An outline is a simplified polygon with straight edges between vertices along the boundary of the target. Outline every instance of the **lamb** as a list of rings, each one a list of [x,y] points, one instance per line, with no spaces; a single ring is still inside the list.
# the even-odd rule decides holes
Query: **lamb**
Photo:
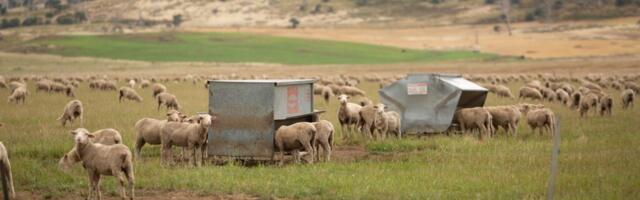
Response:
[[[312,123],[317,131],[316,135],[315,135],[313,144],[314,150],[316,156],[316,160],[320,161],[320,155],[319,150],[322,146],[323,152],[324,161],[330,161],[330,158],[333,147],[333,137],[335,130],[333,125],[329,121],[325,120],[320,120],[320,121]]]
[[[284,151],[292,152],[295,162],[299,163],[300,159],[299,150],[303,149],[310,154],[311,158],[315,157],[314,156],[314,150],[312,145],[314,142],[315,135],[317,134],[317,130],[312,123],[304,122],[299,122],[288,126],[284,125],[277,129],[274,137],[275,139],[275,146],[276,148],[272,156],[272,160],[275,160],[276,152],[279,152],[280,156],[279,161],[279,166],[282,166],[284,159]],[[309,162],[312,163],[313,159]]]
[[[497,96],[501,97],[512,98],[514,97],[509,88],[503,85],[497,85],[495,88]]]
[[[91,133],[94,137],[89,139],[93,143],[97,143],[106,145],[121,144],[123,140],[121,134],[117,130],[108,128],[110,129],[102,129]],[[81,161],[74,147],[72,150],[67,153],[59,160],[58,165],[61,170],[66,171],[74,164]]]
[[[484,134],[490,134],[493,130],[493,123],[491,114],[485,109],[481,107],[474,108],[463,108],[456,111],[453,118],[457,121],[460,126],[462,131],[466,132],[472,128],[480,128],[480,138],[481,140]]]
[[[533,100],[542,100],[543,98],[543,97],[539,90],[531,87],[521,87],[519,91],[519,98],[524,98],[522,99],[529,98]]]
[[[160,94],[167,91],[167,90],[166,86],[163,85],[159,83],[154,83],[151,87],[153,94],[154,99],[156,97]]]
[[[505,130],[507,134],[512,134],[513,136],[517,136],[517,129],[520,117],[521,117],[521,105],[514,105],[510,106],[500,106],[484,107],[490,113],[492,117],[492,122],[496,132],[499,127],[501,127]]]
[[[364,135],[369,137],[370,139],[374,135],[375,129],[376,131],[374,124],[376,116],[376,109],[374,104],[367,101],[364,101],[360,103],[361,108],[359,112],[358,113],[360,121],[358,126]]]
[[[187,147],[189,156],[189,162],[195,166],[199,166],[202,164],[202,160],[204,156],[205,144],[208,131],[216,118],[208,114],[201,115],[197,123],[168,122],[161,128],[162,158],[163,164],[170,164],[173,160],[171,149],[173,145],[184,147]],[[198,151],[201,154],[198,156]]]
[[[556,92],[556,100],[560,102],[564,105],[568,105],[570,100],[570,96],[569,95],[565,90],[561,89],[557,89]]]
[[[21,101],[23,105],[24,104],[26,103],[26,97],[28,93],[26,87],[19,87],[15,89],[14,89],[11,94],[8,98],[8,102],[14,102],[14,100],[16,104],[19,104]]]
[[[156,96],[157,103],[158,103],[157,109],[159,112],[161,105],[165,105],[168,111],[170,109],[180,110],[181,108],[175,95],[167,93],[168,92],[162,92]]]
[[[83,163],[83,166],[89,174],[91,185],[87,199],[90,199],[94,196],[101,200],[101,193],[99,184],[102,175],[113,176],[118,179],[121,191],[121,199],[134,198],[134,167],[132,161],[132,155],[128,147],[122,144],[104,145],[90,142],[90,138],[96,137],[88,133],[90,132],[83,128],[79,128],[71,132],[74,137],[77,155]],[[125,186],[125,178],[128,183],[130,196],[131,197],[127,197]]]
[[[344,127],[346,126],[349,132],[353,131],[353,126],[356,126],[360,124],[360,111],[362,108],[362,106],[354,103],[347,102],[349,96],[343,94],[338,96],[338,101],[339,99],[340,105],[338,115],[339,122],[341,126],[341,132],[347,136],[349,134],[345,134]]]
[[[133,88],[124,86],[119,89],[119,102],[122,102],[123,98],[126,99],[132,100],[137,102],[141,102],[143,99]]]
[[[579,107],[580,115],[581,117],[585,117],[590,109],[591,108],[595,108],[598,104],[599,100],[599,96],[595,93],[588,93],[581,99],[580,104],[580,109]]]
[[[180,122],[182,118],[186,117],[179,112],[175,110],[170,110],[166,113],[168,120],[160,120],[149,118],[144,118],[137,121],[134,126],[136,131],[136,139],[134,151],[136,159],[139,159],[142,147],[146,144],[157,145],[161,144],[161,129],[164,124],[168,122]]]
[[[83,113],[84,113],[83,109],[83,105],[81,101],[79,100],[72,100],[67,103],[61,115],[57,120],[60,120],[60,123],[61,121],[63,128],[66,124],[68,120],[71,124],[75,119],[79,118],[81,126],[83,126]]]
[[[540,135],[542,135],[545,130],[549,132],[552,136],[554,134],[555,130],[556,118],[554,112],[547,108],[540,108],[538,109],[534,109],[526,112],[527,123],[531,128],[532,129],[532,133],[536,131],[534,130],[538,127]]]
[[[388,135],[392,132],[399,138],[401,138],[401,132],[400,127],[401,123],[400,120],[400,116],[397,112],[393,111],[385,111],[386,106],[382,102],[373,107],[377,110],[376,111],[374,125],[378,133],[381,134],[382,138],[386,137]]]
[[[621,97],[623,108],[623,109],[627,109],[628,108],[633,107],[634,102],[635,98],[635,92],[631,89],[627,89],[622,92]]]
[[[2,181],[2,186],[7,188],[7,189],[3,191],[8,191],[9,200],[10,199],[15,199],[16,197],[13,181],[11,166],[7,149],[6,148],[2,142],[0,142],[0,172],[4,180],[1,180],[0,181]]]
[[[612,115],[613,101],[612,97],[607,95],[602,98],[601,99],[599,105],[599,111],[601,116],[603,116],[606,114],[610,116]]]

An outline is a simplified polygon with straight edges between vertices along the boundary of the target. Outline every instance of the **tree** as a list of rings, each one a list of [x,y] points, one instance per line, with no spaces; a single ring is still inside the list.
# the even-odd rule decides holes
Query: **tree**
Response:
[[[512,34],[510,23],[510,8],[511,10],[510,0],[502,0],[501,6],[502,8],[502,16],[507,28],[509,36],[513,35]]]
[[[83,22],[87,20],[87,18],[85,12],[80,11],[76,11],[78,12],[75,12],[74,17],[76,20],[76,22]]]
[[[299,20],[295,18],[291,18],[289,21],[291,25],[290,28],[294,29],[297,28],[300,23],[300,21]]]
[[[0,15],[3,15],[7,13],[7,8],[3,5],[0,4]]]
[[[41,22],[40,18],[35,16],[30,16],[32,17],[27,17],[27,18],[23,20],[22,25],[23,26],[31,26],[40,24]]]
[[[180,14],[176,14],[178,15],[174,15],[173,18],[172,23],[174,27],[176,27],[181,26],[179,25],[183,22],[182,15]]]

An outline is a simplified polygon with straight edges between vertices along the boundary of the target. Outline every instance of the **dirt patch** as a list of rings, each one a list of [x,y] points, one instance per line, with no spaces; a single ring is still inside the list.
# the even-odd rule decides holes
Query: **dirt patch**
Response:
[[[351,162],[365,159],[369,154],[363,146],[337,146],[332,153],[332,159],[333,161],[344,162]]]
[[[136,190],[136,194],[135,199],[164,200],[255,200],[260,198],[253,196],[245,194],[199,194],[194,192],[188,191],[160,191],[140,190]],[[50,197],[46,197],[41,194],[37,192],[23,191],[18,191],[16,200],[38,200],[42,199],[61,200],[82,200],[86,199],[86,194],[66,194],[65,196],[52,198]],[[119,196],[113,196],[106,194],[103,190],[102,199],[105,200],[120,200]]]

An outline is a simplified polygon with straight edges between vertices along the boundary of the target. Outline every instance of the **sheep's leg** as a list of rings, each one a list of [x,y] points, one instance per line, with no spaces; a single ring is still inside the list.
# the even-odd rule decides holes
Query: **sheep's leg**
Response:
[[[4,166],[1,168],[5,171],[0,171],[0,173],[3,173],[4,175],[5,180],[0,180],[1,181],[6,181],[6,184],[8,188],[9,196],[10,199],[15,199],[15,192],[11,170],[11,165],[9,160],[5,158],[4,160],[0,160],[0,165]]]
[[[295,164],[299,164],[300,162],[300,158],[299,151],[297,150],[293,150],[293,155]]]
[[[307,143],[305,144],[304,145],[305,151],[306,151],[310,154],[310,158],[311,158],[309,162],[309,163],[313,163],[314,159],[313,161],[314,155],[314,150],[312,146],[310,145],[312,144]]]
[[[192,164],[193,166],[197,166],[195,158],[195,148],[194,144],[188,144],[187,146],[187,150],[188,156],[187,154],[189,164]]]
[[[196,166],[200,167],[202,164],[202,158],[203,154],[201,153],[203,153],[201,149],[202,149],[203,145],[201,144],[200,144],[194,148],[194,153],[196,164]]]
[[[95,188],[98,199],[99,200],[101,200],[101,192],[100,188],[101,176],[100,174],[97,174],[97,179]]]
[[[325,162],[329,162],[330,160],[331,150],[329,145],[328,142],[324,141],[326,142],[322,142],[322,147],[323,151],[324,159]],[[318,155],[319,155],[318,151],[314,152]]]
[[[117,178],[120,188],[119,186],[120,191],[121,195],[120,193],[122,200],[127,199],[125,183],[125,178],[121,172],[120,169],[112,169],[112,174]]]
[[[321,143],[325,144],[322,142],[316,141],[315,144],[312,145],[314,149],[314,150],[316,153],[314,158],[316,161],[320,161],[320,157],[318,152],[319,152],[320,147]],[[324,152],[326,155],[326,150]]]
[[[172,148],[172,144],[164,144],[163,147],[163,151],[161,151],[165,154],[161,156],[164,158],[164,164],[169,165],[171,165],[173,163]]]
[[[141,155],[141,149],[145,144],[146,143],[144,139],[144,138],[141,137],[137,139],[135,144],[134,153],[136,160],[140,159]]]
[[[134,187],[135,189],[134,182],[134,177],[133,166],[130,164],[129,164],[124,171],[126,177],[129,185],[130,195],[129,199],[133,200],[134,196],[135,198],[134,191]]]

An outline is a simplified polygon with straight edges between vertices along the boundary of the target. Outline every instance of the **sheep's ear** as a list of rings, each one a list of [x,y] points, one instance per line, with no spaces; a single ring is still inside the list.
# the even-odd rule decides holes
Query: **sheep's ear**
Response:
[[[77,133],[77,132],[73,130],[69,132],[71,133],[70,134],[74,135],[74,137]]]
[[[95,136],[91,134],[87,134],[88,138],[94,138]]]
[[[374,106],[372,107],[376,109],[379,107],[376,105]]]

